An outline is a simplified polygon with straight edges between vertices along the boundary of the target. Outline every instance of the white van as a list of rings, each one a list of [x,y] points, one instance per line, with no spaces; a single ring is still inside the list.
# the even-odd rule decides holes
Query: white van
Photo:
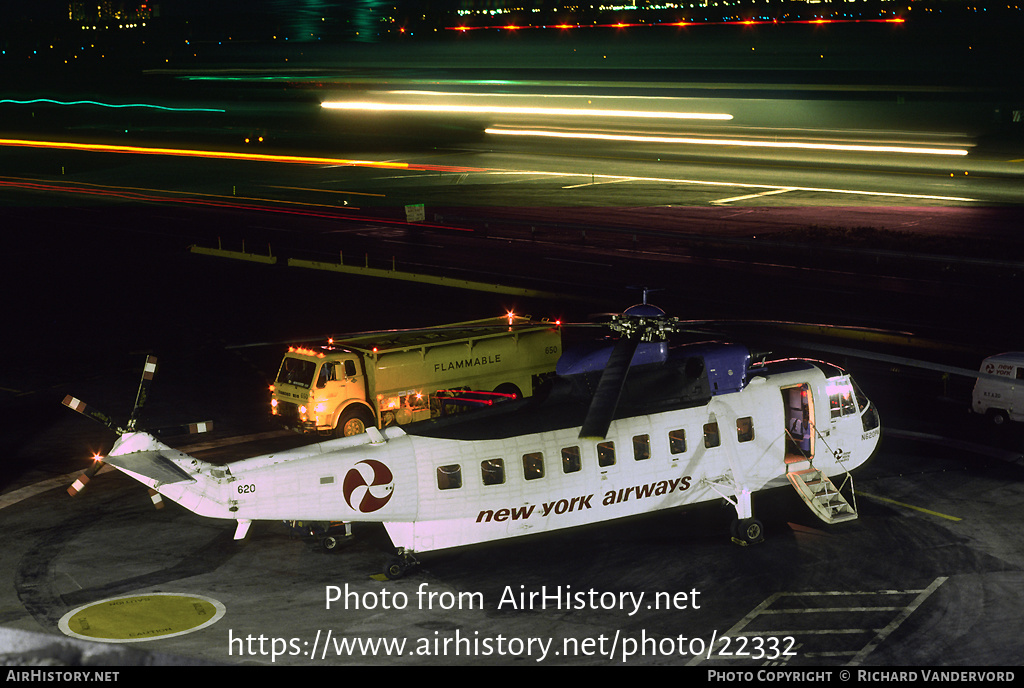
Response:
[[[1008,352],[986,358],[982,363],[979,371],[985,375],[977,378],[972,395],[972,407],[974,412],[990,416],[996,424],[1002,424],[1008,419],[1024,423],[1024,352]]]

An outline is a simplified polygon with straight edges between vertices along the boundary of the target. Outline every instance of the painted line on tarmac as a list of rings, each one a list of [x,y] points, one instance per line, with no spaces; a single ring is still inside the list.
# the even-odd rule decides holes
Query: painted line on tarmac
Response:
[[[37,483],[20,488],[0,496],[0,510],[42,493],[58,487],[67,487],[86,471],[83,469],[44,480]]]
[[[687,662],[686,666],[696,666],[706,661],[741,662],[752,657],[741,650],[745,645],[733,645],[731,641],[743,637],[757,638],[769,635],[781,641],[791,640],[793,644],[784,650],[788,653],[795,650],[803,658],[850,658],[849,664],[859,664],[915,612],[948,578],[939,576],[924,589],[779,592],[771,594],[720,637],[723,642],[721,649],[715,646],[714,640],[706,653],[696,654]],[[873,626],[865,613],[876,616],[894,613],[887,624],[880,628]],[[771,633],[765,631],[764,617],[771,617]],[[847,600],[859,600],[859,605],[848,605]],[[815,638],[831,636],[823,643]],[[866,642],[861,638],[866,635],[871,637]],[[904,604],[903,598],[914,596]],[[789,660],[781,657],[781,664]]]
[[[909,604],[898,617],[894,619],[884,628],[879,632],[875,638],[858,652],[848,664],[853,665],[858,665],[894,631],[912,614],[946,581],[948,577],[938,577],[926,588],[919,593],[918,597]]]
[[[924,513],[930,515],[936,516],[944,519],[958,522],[962,520],[961,518],[945,514],[931,510],[901,502],[888,498],[866,493],[858,490],[857,494],[874,500],[883,502]]]
[[[750,194],[729,198],[721,199],[710,201],[713,204],[723,204],[736,201],[747,200],[755,198],[789,192],[795,190],[791,188],[782,188],[756,193]]]

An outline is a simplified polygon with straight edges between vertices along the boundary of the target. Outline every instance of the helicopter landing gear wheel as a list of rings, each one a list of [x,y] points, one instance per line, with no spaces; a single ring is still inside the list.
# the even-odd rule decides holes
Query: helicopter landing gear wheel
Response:
[[[732,527],[732,540],[738,544],[745,546],[763,542],[764,538],[763,524],[757,518],[744,518],[734,520]]]
[[[405,576],[408,571],[416,567],[419,563],[411,553],[404,551],[395,556],[389,557],[385,565],[384,576],[390,580],[397,580]]]
[[[406,567],[398,557],[391,557],[387,562],[385,567],[384,574],[389,580],[397,580],[405,576]]]

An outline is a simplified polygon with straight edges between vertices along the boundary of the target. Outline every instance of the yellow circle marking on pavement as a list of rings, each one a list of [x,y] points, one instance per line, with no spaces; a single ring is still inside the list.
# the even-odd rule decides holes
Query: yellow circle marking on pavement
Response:
[[[193,632],[212,624],[221,618],[225,612],[225,607],[220,602],[203,596],[171,593],[153,593],[107,599],[80,607],[64,615],[59,623],[60,630],[67,635],[82,639],[103,642],[138,642],[170,637]]]

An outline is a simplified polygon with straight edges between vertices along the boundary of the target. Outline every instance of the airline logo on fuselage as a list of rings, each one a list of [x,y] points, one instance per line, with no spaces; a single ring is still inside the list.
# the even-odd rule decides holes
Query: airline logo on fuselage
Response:
[[[476,523],[515,521],[526,520],[535,515],[546,517],[553,514],[560,515],[593,508],[593,500],[596,495],[592,493],[588,495],[550,501],[542,504],[537,504],[493,510],[489,509],[481,510],[476,519]],[[641,499],[656,497],[687,490],[691,485],[691,475],[676,479],[660,481],[608,491],[603,496],[599,506],[606,507]]]
[[[343,495],[349,507],[362,513],[371,513],[384,507],[390,500],[393,495],[394,485],[393,474],[387,466],[379,461],[369,459],[359,462],[348,471],[343,482]]]

